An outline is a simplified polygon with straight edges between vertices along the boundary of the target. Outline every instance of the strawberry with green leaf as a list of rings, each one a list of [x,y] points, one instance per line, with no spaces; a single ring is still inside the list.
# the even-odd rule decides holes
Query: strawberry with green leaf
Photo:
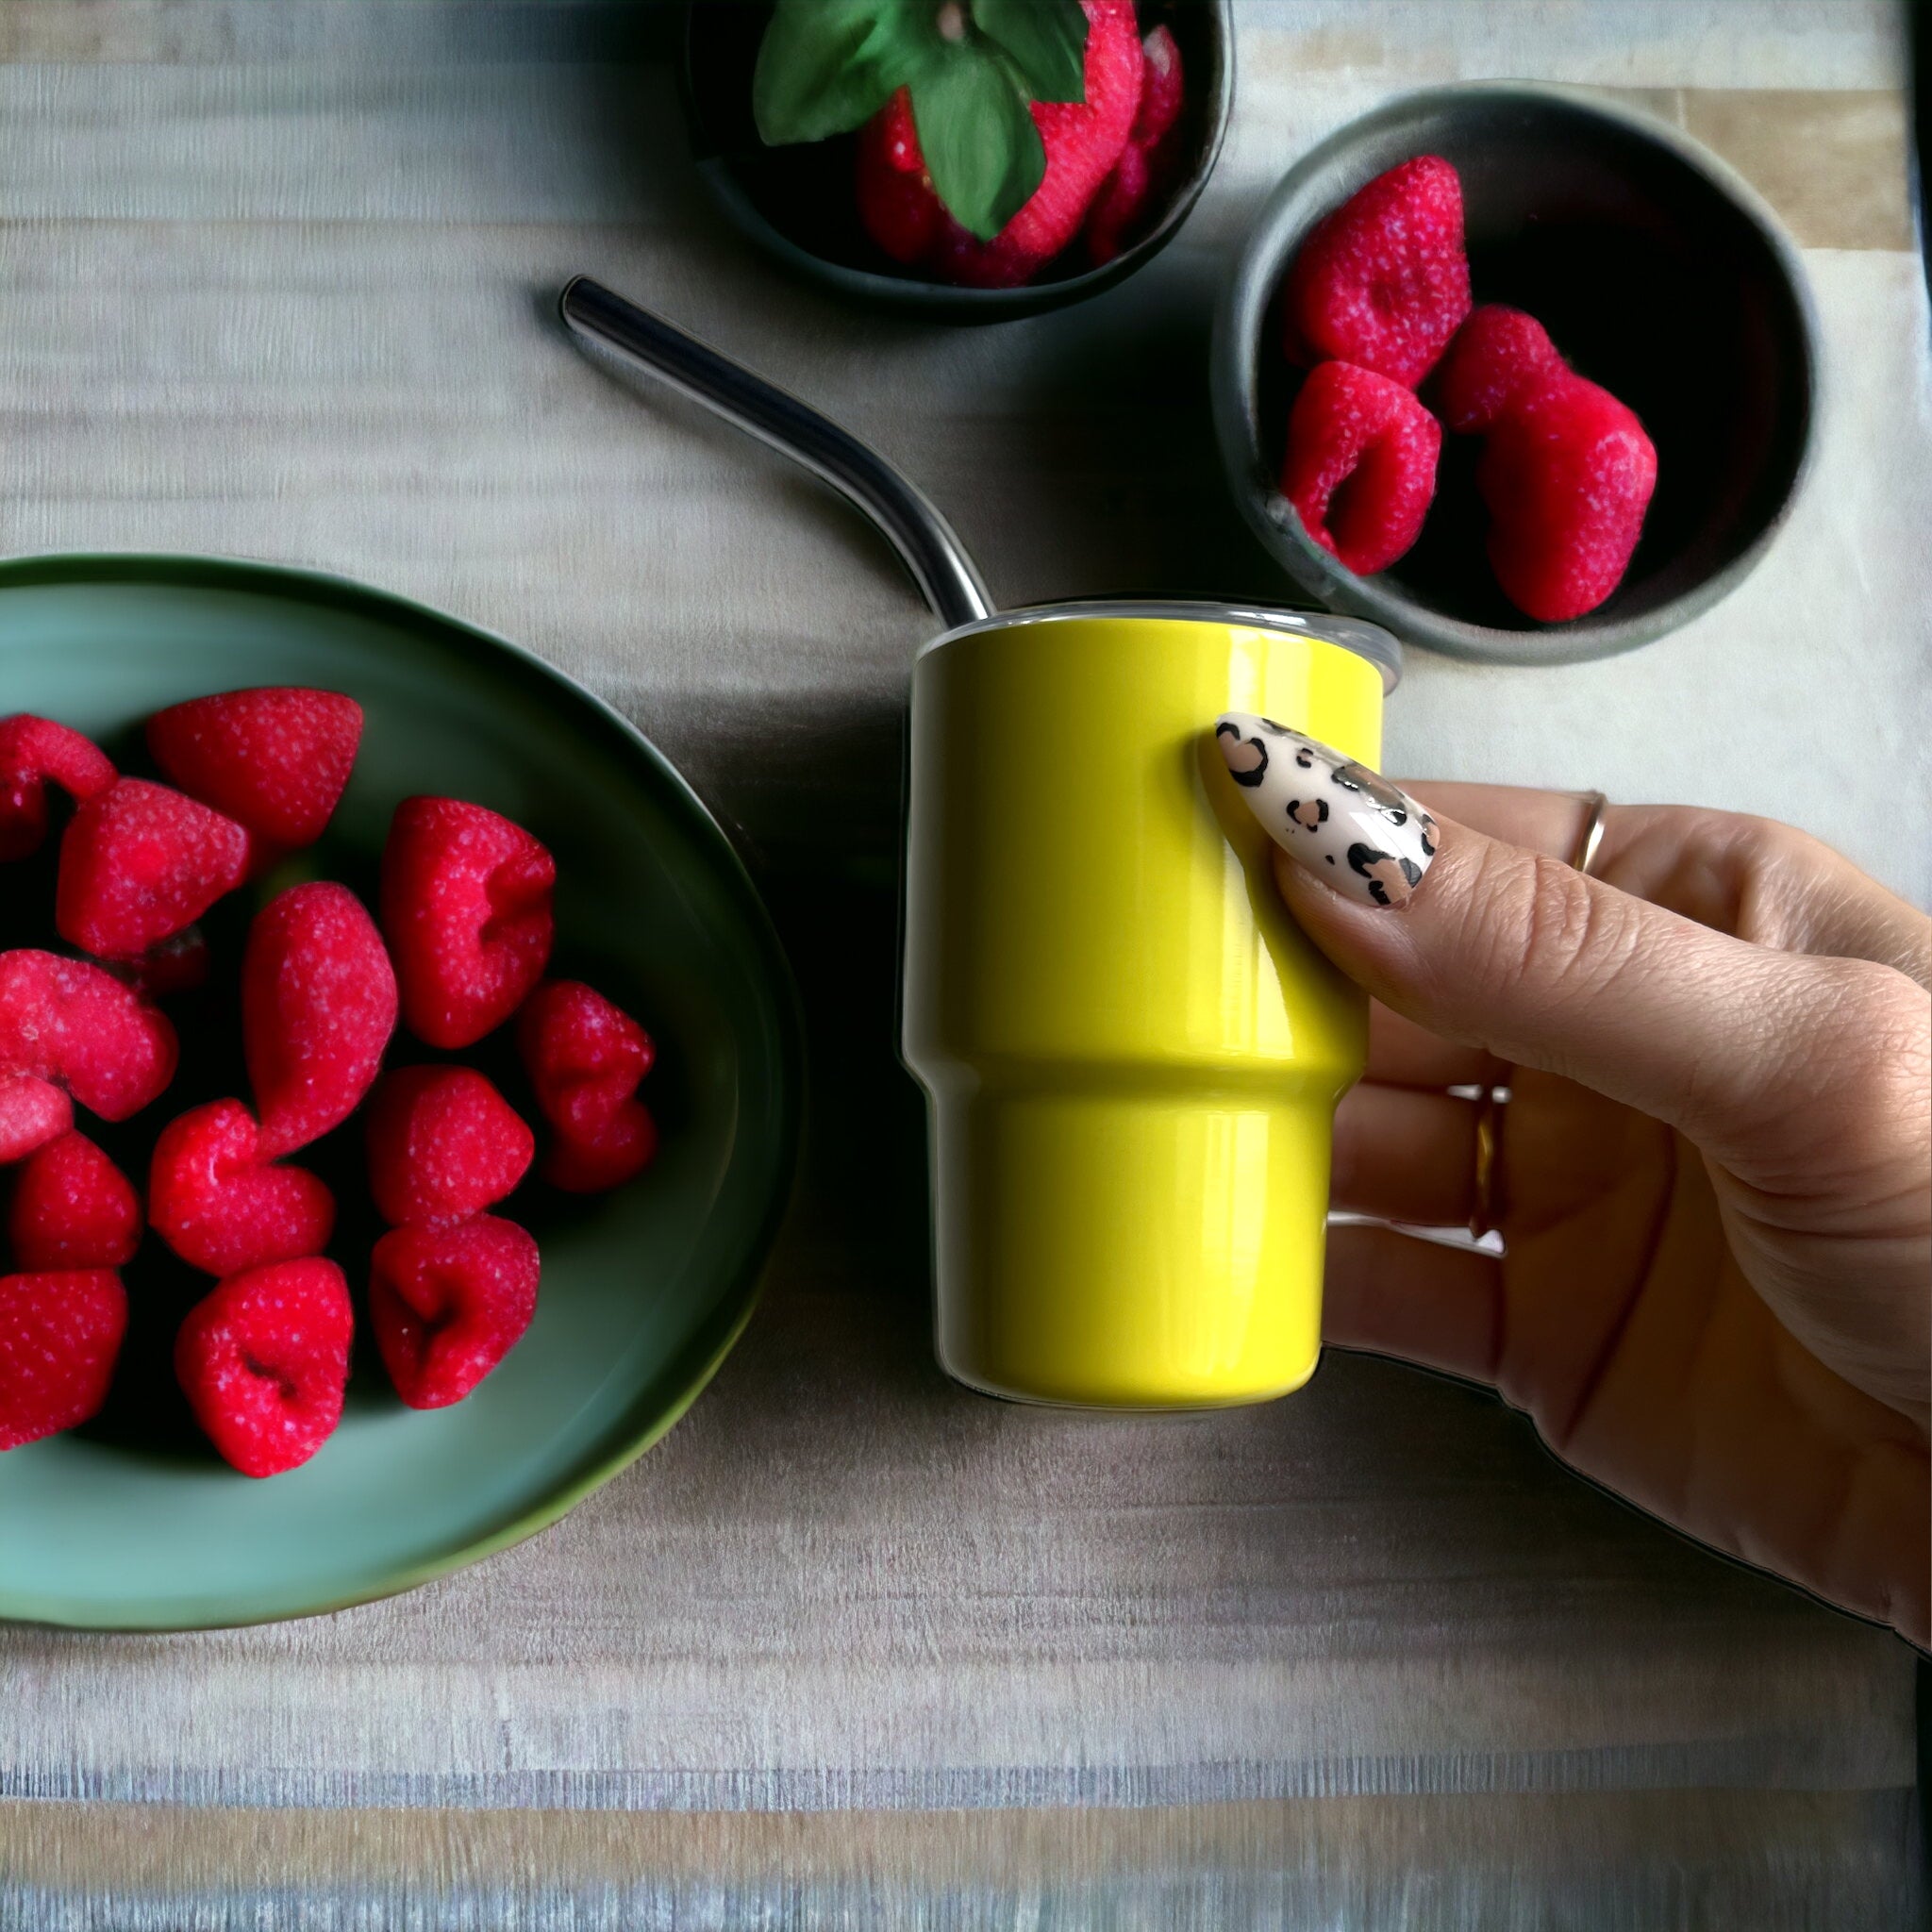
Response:
[[[820,140],[858,126],[858,205],[868,234],[894,259],[949,282],[992,287],[1023,284],[1069,244],[1127,144],[1140,99],[1143,61],[1132,0],[779,0],[757,63],[753,101],[761,136],[770,143]]]

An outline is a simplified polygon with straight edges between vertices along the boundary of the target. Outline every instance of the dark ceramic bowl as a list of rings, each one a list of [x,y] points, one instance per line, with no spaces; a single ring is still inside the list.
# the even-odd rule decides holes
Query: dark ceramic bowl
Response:
[[[1033,282],[1019,288],[977,290],[933,282],[908,273],[874,245],[858,222],[854,189],[856,136],[771,149],[760,142],[750,108],[752,74],[771,7],[691,0],[686,15],[683,87],[693,159],[721,207],[749,237],[792,269],[853,296],[955,323],[983,323],[1033,314],[1085,299],[1124,280],[1163,249],[1191,209],[1218,159],[1230,115],[1234,82],[1233,0],[1139,0],[1142,32],[1164,23],[1179,45],[1186,80],[1177,160],[1158,219],[1141,240],[1101,267],[1090,268],[1078,239]]]
[[[1760,199],[1726,164],[1674,128],[1582,91],[1539,85],[1474,83],[1407,95],[1345,126],[1307,154],[1280,182],[1251,232],[1223,299],[1213,351],[1212,395],[1224,460],[1246,520],[1296,582],[1331,608],[1371,619],[1408,641],[1465,658],[1546,665],[1607,656],[1650,641],[1711,608],[1752,570],[1790,511],[1810,458],[1819,352],[1812,307],[1795,248]],[[1318,222],[1379,173],[1424,153],[1447,158],[1462,178],[1474,299],[1522,307],[1542,321],[1568,359],[1635,408],[1658,450],[1658,481],[1641,541],[1622,585],[1600,608],[1568,624],[1541,625],[1516,611],[1496,585],[1485,553],[1486,514],[1473,481],[1480,439],[1445,434],[1435,501],[1418,544],[1389,572],[1358,578],[1310,540],[1277,489],[1288,412],[1301,377],[1281,354],[1280,284],[1298,249]]]

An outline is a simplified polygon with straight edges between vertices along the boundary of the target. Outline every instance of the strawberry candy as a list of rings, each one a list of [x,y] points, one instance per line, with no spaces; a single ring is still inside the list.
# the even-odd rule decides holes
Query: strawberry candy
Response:
[[[556,1136],[540,1170],[547,1181],[570,1192],[598,1192],[627,1181],[650,1161],[658,1143],[656,1124],[635,1091],[656,1058],[653,1042],[637,1022],[585,983],[553,979],[535,991],[518,1019],[518,1046],[541,1108]]]
[[[39,1076],[23,1073],[0,1072],[0,1165],[19,1160],[70,1130],[73,1119],[72,1103],[64,1091]]]
[[[1606,390],[1566,371],[1509,402],[1491,427],[1476,470],[1476,485],[1492,516],[1488,549],[1498,581],[1516,607],[1541,623],[1566,622],[1595,608],[1617,588],[1636,548],[1657,477],[1657,451],[1634,413]]]
[[[1180,50],[1170,29],[1164,25],[1154,27],[1142,40],[1142,87],[1129,139],[1132,144],[1147,151],[1160,142],[1176,124],[1184,102],[1185,79]]]
[[[358,703],[340,693],[304,688],[264,688],[228,691],[178,704],[154,714],[147,727],[148,746],[161,771],[183,791],[236,821],[269,847],[289,850],[311,844],[324,831],[351,775],[364,721]]]
[[[354,1317],[341,1270],[325,1259],[305,1257],[255,1268],[225,1278],[189,1312],[177,1335],[175,1355],[175,1374],[200,1425],[223,1457],[244,1475],[265,1478],[309,1460],[339,1424],[347,1377]]]
[[[1413,390],[1427,374],[1471,309],[1470,272],[1464,246],[1461,187],[1454,167],[1438,157],[1424,155],[1378,175],[1323,222],[1304,242],[1290,271],[1284,293],[1286,345],[1290,359],[1305,366],[1332,358],[1374,371]]]
[[[0,1277],[0,1452],[21,1446],[90,1420],[105,1402],[126,1325],[126,1298],[119,1276],[109,1269],[19,1273]]]
[[[1155,192],[1155,175],[1148,150],[1130,141],[1090,208],[1083,229],[1089,258],[1096,268],[1117,258],[1127,244],[1127,233],[1139,221]]]
[[[354,894],[339,884],[320,882],[295,886],[280,894],[256,917],[249,934],[242,970],[242,1020],[247,1065],[258,1110],[261,1159],[275,1159],[315,1140],[348,1117],[374,1082],[395,1023],[398,998],[395,977],[375,924]]]
[[[553,938],[552,892],[556,867],[549,852],[520,825],[482,807],[447,798],[419,796],[406,800],[396,808],[383,856],[380,895],[381,924],[394,960],[404,1019],[420,1039],[438,1048],[461,1048],[480,1040],[512,1014],[542,974]]]
[[[503,1359],[527,1328],[535,1307],[541,1270],[538,1243],[520,1226],[501,1218],[481,1214],[449,1227],[398,1226],[376,1242],[372,1257],[369,1314],[380,1352],[399,1396],[412,1408],[440,1407],[463,1399]]]
[[[1170,170],[1174,143],[1170,139],[1183,104],[1184,79],[1179,48],[1168,27],[1159,25],[1142,42],[1142,80],[1138,108],[1127,143],[1087,213],[1084,231],[1090,258],[1097,267],[1119,255],[1146,211],[1153,195]]]
[[[1280,487],[1310,536],[1358,575],[1383,570],[1405,554],[1418,536],[1433,495],[1441,428],[1410,391],[1391,379],[1342,362],[1319,364],[1307,378],[1291,410]]]
[[[924,266],[949,217],[925,175],[907,91],[901,88],[858,134],[856,197],[862,225],[876,244],[890,258],[908,266]]]
[[[17,1266],[29,1270],[119,1269],[133,1258],[141,1239],[141,1210],[134,1189],[111,1159],[82,1134],[69,1131],[43,1145],[21,1167],[9,1210],[8,1228]]]
[[[321,1252],[333,1229],[335,1211],[332,1192],[318,1176],[303,1169],[269,1164],[261,1154],[257,1122],[242,1103],[228,1098],[192,1108],[163,1128],[153,1152],[147,1208],[153,1228],[178,1257],[217,1277]]]
[[[0,952],[0,1068],[17,1072],[33,1072],[45,1078],[60,1073],[62,1057],[55,1033],[58,1005],[54,977],[58,967],[73,963],[40,949],[23,948]]]
[[[172,1080],[178,1054],[175,1034],[167,1018],[101,968],[31,948],[0,954],[0,1074],[22,1074],[63,1087],[80,1104],[109,1122],[126,1119],[155,1099]]]
[[[1497,304],[1475,307],[1457,333],[1434,374],[1433,388],[1438,412],[1446,427],[1459,433],[1485,433],[1517,397],[1563,373],[1566,366],[1542,325],[1520,310]]]
[[[133,959],[186,927],[243,879],[248,867],[249,837],[241,825],[168,787],[124,777],[80,805],[62,840],[57,888],[56,924],[61,936],[74,945],[106,958]]]
[[[877,245],[892,258],[951,283],[978,287],[1010,287],[1024,283],[1074,239],[1093,199],[1125,148],[1139,105],[1144,58],[1131,0],[1081,0],[1089,23],[1084,59],[1084,99],[1074,103],[1032,102],[1029,109],[1045,149],[1045,172],[1034,193],[991,242],[981,242],[957,223],[939,199],[926,173],[908,91],[902,87],[860,133],[857,175],[860,220]]]
[[[377,1210],[390,1224],[441,1225],[463,1220],[502,1200],[521,1182],[534,1157],[533,1132],[484,1074],[465,1067],[416,1066],[386,1074],[372,1095],[366,1129],[370,1186]]]
[[[92,741],[65,725],[27,713],[0,718],[0,862],[25,858],[40,847],[47,829],[49,810],[44,789],[49,782],[58,785],[79,803],[115,783],[115,767]]]
[[[558,1132],[540,1168],[543,1178],[561,1191],[585,1194],[608,1191],[630,1180],[654,1159],[659,1141],[655,1120],[641,1103],[632,1101],[598,1135],[575,1140]]]

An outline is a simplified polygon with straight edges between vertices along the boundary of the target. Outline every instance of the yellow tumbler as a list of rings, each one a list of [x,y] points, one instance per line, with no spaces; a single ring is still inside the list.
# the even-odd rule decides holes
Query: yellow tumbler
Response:
[[[910,711],[903,1000],[903,1056],[929,1096],[937,1357],[955,1379],[1008,1399],[1115,1408],[1191,1408],[1266,1401],[1306,1382],[1317,1358],[1333,1108],[1365,1063],[1366,1004],[1294,927],[1273,886],[1265,833],[1241,802],[1212,742],[1212,721],[1224,710],[1259,712],[1377,767],[1383,698],[1399,675],[1399,646],[1374,625],[1321,615],[1180,604],[1068,604],[1012,612],[953,629],[924,647],[914,668]]]

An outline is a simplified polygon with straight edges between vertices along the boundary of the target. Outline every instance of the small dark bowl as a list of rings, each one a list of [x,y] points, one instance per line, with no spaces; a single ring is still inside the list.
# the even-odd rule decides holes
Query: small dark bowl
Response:
[[[1176,164],[1159,218],[1142,238],[1102,267],[1089,268],[1079,238],[1033,282],[1012,289],[966,289],[914,277],[875,246],[858,221],[854,188],[856,136],[772,149],[758,135],[751,106],[753,71],[771,7],[691,0],[686,15],[683,89],[693,159],[721,207],[748,236],[791,268],[847,294],[954,323],[983,323],[1030,315],[1089,298],[1134,274],[1164,247],[1191,209],[1218,159],[1230,116],[1234,80],[1232,0],[1140,0],[1142,32],[1166,24],[1180,49],[1186,84]]]
[[[1788,515],[1810,461],[1819,349],[1810,298],[1795,248],[1756,192],[1724,162],[1674,127],[1580,91],[1540,85],[1474,83],[1405,95],[1344,127],[1307,154],[1279,183],[1245,243],[1218,316],[1212,373],[1217,434],[1239,504],[1262,542],[1299,584],[1329,607],[1374,620],[1408,641],[1465,658],[1544,665],[1604,657],[1650,641],[1711,608],[1751,571]],[[1485,551],[1487,517],[1473,481],[1480,439],[1444,434],[1436,499],[1417,545],[1388,572],[1358,578],[1310,539],[1277,490],[1288,413],[1301,375],[1283,358],[1278,295],[1287,268],[1314,225],[1374,176],[1424,153],[1447,158],[1462,178],[1474,299],[1521,307],[1542,321],[1568,359],[1635,409],[1658,449],[1658,481],[1641,539],[1623,583],[1600,608],[1568,624],[1540,625],[1514,609],[1494,581]]]

